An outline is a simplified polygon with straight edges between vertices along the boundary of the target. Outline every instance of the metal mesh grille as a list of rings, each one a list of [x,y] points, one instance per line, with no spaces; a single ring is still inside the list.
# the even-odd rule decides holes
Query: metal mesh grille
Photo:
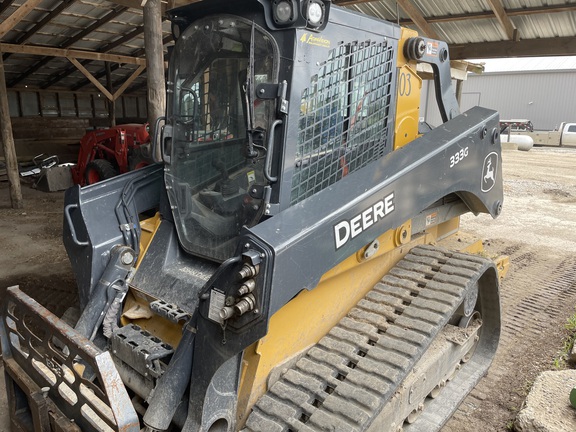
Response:
[[[296,203],[333,184],[351,172],[363,167],[386,154],[390,123],[390,108],[392,93],[393,63],[393,47],[385,43],[366,41],[342,45],[330,51],[328,59],[320,68],[318,74],[312,77],[310,87],[304,90],[302,95],[296,158],[291,194],[291,205]]]

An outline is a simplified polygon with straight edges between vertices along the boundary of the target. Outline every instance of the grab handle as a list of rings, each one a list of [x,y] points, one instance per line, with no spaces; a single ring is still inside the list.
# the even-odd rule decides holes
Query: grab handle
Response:
[[[66,206],[65,205],[64,213],[66,221],[67,221],[71,236],[74,243],[79,246],[88,246],[90,242],[86,241],[79,241],[77,237],[75,229],[70,213],[71,209],[76,209],[78,208],[78,204],[70,204]]]
[[[276,176],[272,176],[271,173],[272,156],[274,148],[274,141],[275,129],[284,122],[280,119],[277,119],[272,123],[268,139],[267,151],[266,155],[265,164],[264,175],[267,180],[272,183],[276,182],[279,178]]]

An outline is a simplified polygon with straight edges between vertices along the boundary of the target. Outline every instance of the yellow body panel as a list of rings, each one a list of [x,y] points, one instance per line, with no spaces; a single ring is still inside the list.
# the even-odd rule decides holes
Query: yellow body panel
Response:
[[[153,335],[160,338],[165,342],[176,348],[182,336],[182,326],[171,322],[153,313],[149,307],[149,303],[155,300],[137,290],[131,287],[127,294],[124,305],[122,315],[120,321],[123,326],[132,323],[137,325],[144,329]],[[140,252],[135,267],[138,268],[147,251],[149,246],[161,223],[161,218],[158,212],[152,217],[141,221]]]
[[[147,250],[149,245],[153,238],[161,222],[160,213],[157,212],[152,218],[145,219],[140,222],[141,231],[140,240],[140,253],[135,267],[138,268],[139,265]]]
[[[416,62],[407,60],[404,56],[403,51],[404,42],[409,38],[418,36],[417,32],[403,28],[399,45],[397,61],[398,74],[397,89],[397,98],[395,130],[394,145],[395,150],[414,140],[418,135],[418,127],[420,111],[420,99],[422,84],[422,79],[416,74]]]

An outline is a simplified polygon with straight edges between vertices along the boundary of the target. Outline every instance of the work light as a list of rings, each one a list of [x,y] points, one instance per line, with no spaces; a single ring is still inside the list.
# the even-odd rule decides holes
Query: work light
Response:
[[[296,9],[294,0],[274,0],[273,5],[273,12],[274,20],[277,25],[285,25],[293,23],[296,19]]]
[[[324,18],[324,5],[321,1],[317,0],[309,0],[306,10],[306,18],[308,23],[316,27],[320,26],[323,22]]]

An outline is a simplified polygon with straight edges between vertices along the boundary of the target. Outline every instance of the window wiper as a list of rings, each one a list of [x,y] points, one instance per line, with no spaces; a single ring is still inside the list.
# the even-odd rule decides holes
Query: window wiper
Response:
[[[254,120],[255,82],[254,58],[255,42],[255,25],[252,21],[251,32],[250,45],[249,62],[247,70],[247,77],[244,91],[246,103],[247,127],[247,140],[246,157],[250,158],[254,158],[258,156],[258,152],[254,148],[254,135],[256,132],[254,126]]]

